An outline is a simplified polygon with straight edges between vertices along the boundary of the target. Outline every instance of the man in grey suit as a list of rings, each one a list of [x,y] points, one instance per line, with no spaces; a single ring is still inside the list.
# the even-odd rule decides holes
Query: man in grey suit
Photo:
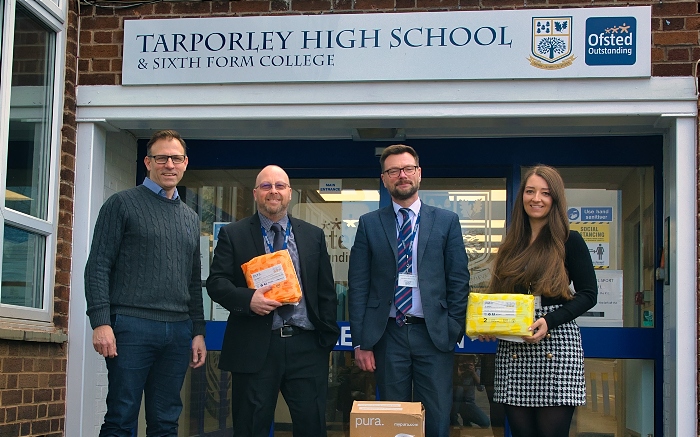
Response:
[[[426,437],[449,437],[449,416],[452,404],[452,374],[454,349],[464,332],[469,283],[468,263],[458,217],[456,213],[422,204],[418,194],[421,177],[418,154],[408,145],[392,145],[385,149],[380,159],[382,181],[392,197],[392,205],[363,215],[360,219],[349,263],[349,315],[356,363],[362,371],[376,372],[380,400],[421,401],[426,409]]]

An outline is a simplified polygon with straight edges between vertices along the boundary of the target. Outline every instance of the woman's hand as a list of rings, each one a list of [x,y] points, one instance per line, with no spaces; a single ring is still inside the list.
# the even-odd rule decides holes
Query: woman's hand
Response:
[[[497,339],[495,336],[491,335],[478,335],[478,340],[482,342],[486,341],[487,342],[492,341],[496,341]]]
[[[548,328],[546,320],[543,318],[539,318],[527,329],[530,331],[535,333],[531,336],[523,336],[524,341],[528,343],[537,343],[541,340],[546,336],[548,332]]]

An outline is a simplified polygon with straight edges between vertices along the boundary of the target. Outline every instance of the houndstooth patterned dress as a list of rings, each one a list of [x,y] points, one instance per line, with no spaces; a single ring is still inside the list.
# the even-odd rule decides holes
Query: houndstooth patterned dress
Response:
[[[499,340],[496,357],[494,402],[527,407],[539,407],[568,405],[573,406],[584,405],[586,400],[584,368],[580,331],[574,320],[548,331],[549,335],[536,344],[521,343]],[[562,305],[550,305],[535,310],[536,320]]]

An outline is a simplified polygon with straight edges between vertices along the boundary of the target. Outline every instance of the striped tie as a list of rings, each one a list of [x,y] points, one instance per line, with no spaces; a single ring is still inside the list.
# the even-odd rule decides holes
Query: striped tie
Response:
[[[398,273],[410,273],[412,265],[411,238],[413,232],[409,215],[407,208],[401,208],[400,211],[403,216],[403,222],[399,231],[398,242]],[[412,287],[398,286],[398,278],[395,292],[396,320],[397,326],[403,326],[405,322],[406,313],[412,308]]]

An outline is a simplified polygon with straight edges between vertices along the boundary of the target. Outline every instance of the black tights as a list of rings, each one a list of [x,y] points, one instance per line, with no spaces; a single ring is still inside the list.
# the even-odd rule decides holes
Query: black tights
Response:
[[[574,406],[529,407],[524,407],[508,405],[504,405],[506,415],[513,437],[568,437],[573,414],[575,409]]]

